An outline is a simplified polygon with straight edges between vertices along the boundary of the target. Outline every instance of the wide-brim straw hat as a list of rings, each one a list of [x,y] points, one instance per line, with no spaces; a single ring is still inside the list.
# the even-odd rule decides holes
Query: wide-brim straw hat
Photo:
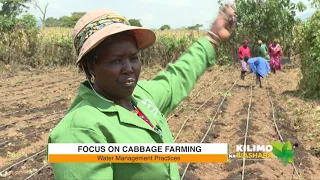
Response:
[[[80,62],[84,55],[85,55],[97,46],[104,40],[108,37],[115,34],[126,31],[131,31],[134,36],[136,37],[138,49],[144,49],[150,46],[155,42],[156,38],[155,33],[150,29],[141,27],[131,26],[124,17],[118,14],[114,11],[109,9],[100,9],[89,12],[80,18],[76,24],[73,30],[72,36],[73,40],[77,53],[77,58],[76,65]],[[82,45],[79,45],[79,38],[81,33],[84,38],[82,38]],[[95,21],[102,19],[103,20],[98,22],[103,24],[100,27]],[[95,29],[89,33],[85,32],[88,28]],[[112,17],[120,17],[116,20],[112,20]]]

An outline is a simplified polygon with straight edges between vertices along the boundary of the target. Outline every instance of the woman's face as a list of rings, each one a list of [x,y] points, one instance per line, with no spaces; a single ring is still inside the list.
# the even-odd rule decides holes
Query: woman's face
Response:
[[[101,92],[111,100],[119,100],[129,98],[133,92],[137,82],[139,78],[141,67],[142,65],[138,55],[138,50],[135,41],[133,37],[129,35],[121,35],[112,37],[111,41],[100,45],[97,51],[98,60],[94,67],[92,74],[95,76],[95,80],[94,84],[98,89]]]

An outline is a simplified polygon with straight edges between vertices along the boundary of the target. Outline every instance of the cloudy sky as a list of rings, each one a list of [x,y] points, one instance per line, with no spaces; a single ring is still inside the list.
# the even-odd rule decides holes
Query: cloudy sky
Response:
[[[108,8],[118,12],[128,18],[136,18],[141,20],[142,25],[151,28],[160,28],[164,24],[168,24],[173,28],[177,28],[185,26],[190,26],[196,24],[203,24],[205,28],[209,27],[211,21],[216,17],[218,10],[218,5],[216,0],[200,0],[196,1],[192,0],[119,0],[115,1],[107,0],[37,0],[42,7],[48,2],[47,17],[54,17],[58,18],[65,15],[71,15],[72,12],[87,12],[95,9],[104,8]],[[303,18],[311,15],[315,10],[308,8],[308,10],[297,15]],[[40,10],[30,7],[29,12],[39,17],[41,16]],[[308,0],[301,0],[301,1],[308,5]],[[299,0],[290,0],[293,2],[298,2]]]

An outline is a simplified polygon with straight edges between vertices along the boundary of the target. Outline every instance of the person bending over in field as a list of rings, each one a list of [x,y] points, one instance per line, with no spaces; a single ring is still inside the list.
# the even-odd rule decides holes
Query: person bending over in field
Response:
[[[261,89],[262,88],[261,77],[264,79],[270,70],[270,68],[269,64],[265,58],[261,57],[249,58],[251,57],[245,57],[245,60],[248,64],[250,68],[250,70],[249,74],[251,73],[255,73],[256,75],[256,86],[259,85]]]
[[[76,97],[65,116],[52,131],[49,137],[48,143],[175,143],[165,117],[173,111],[189,94],[197,81],[207,68],[216,63],[216,49],[221,41],[230,38],[230,30],[235,21],[236,16],[232,6],[225,6],[218,15],[207,35],[194,42],[176,62],[168,64],[167,69],[160,72],[151,80],[142,80],[138,81],[142,64],[139,55],[139,50],[149,47],[155,42],[156,37],[153,31],[146,28],[131,26],[125,17],[109,9],[95,10],[84,15],[76,24],[73,31],[73,37],[77,58],[76,62],[80,70],[84,71],[87,80],[81,83]],[[127,179],[137,179],[141,180],[154,179],[180,179],[178,163],[104,163],[53,163],[54,179]]]

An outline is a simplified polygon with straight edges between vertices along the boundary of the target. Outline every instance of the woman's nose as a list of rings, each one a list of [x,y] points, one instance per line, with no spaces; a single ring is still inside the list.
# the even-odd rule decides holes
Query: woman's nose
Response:
[[[133,73],[133,69],[132,64],[129,60],[125,60],[127,61],[124,61],[123,66],[123,72],[126,73]]]

